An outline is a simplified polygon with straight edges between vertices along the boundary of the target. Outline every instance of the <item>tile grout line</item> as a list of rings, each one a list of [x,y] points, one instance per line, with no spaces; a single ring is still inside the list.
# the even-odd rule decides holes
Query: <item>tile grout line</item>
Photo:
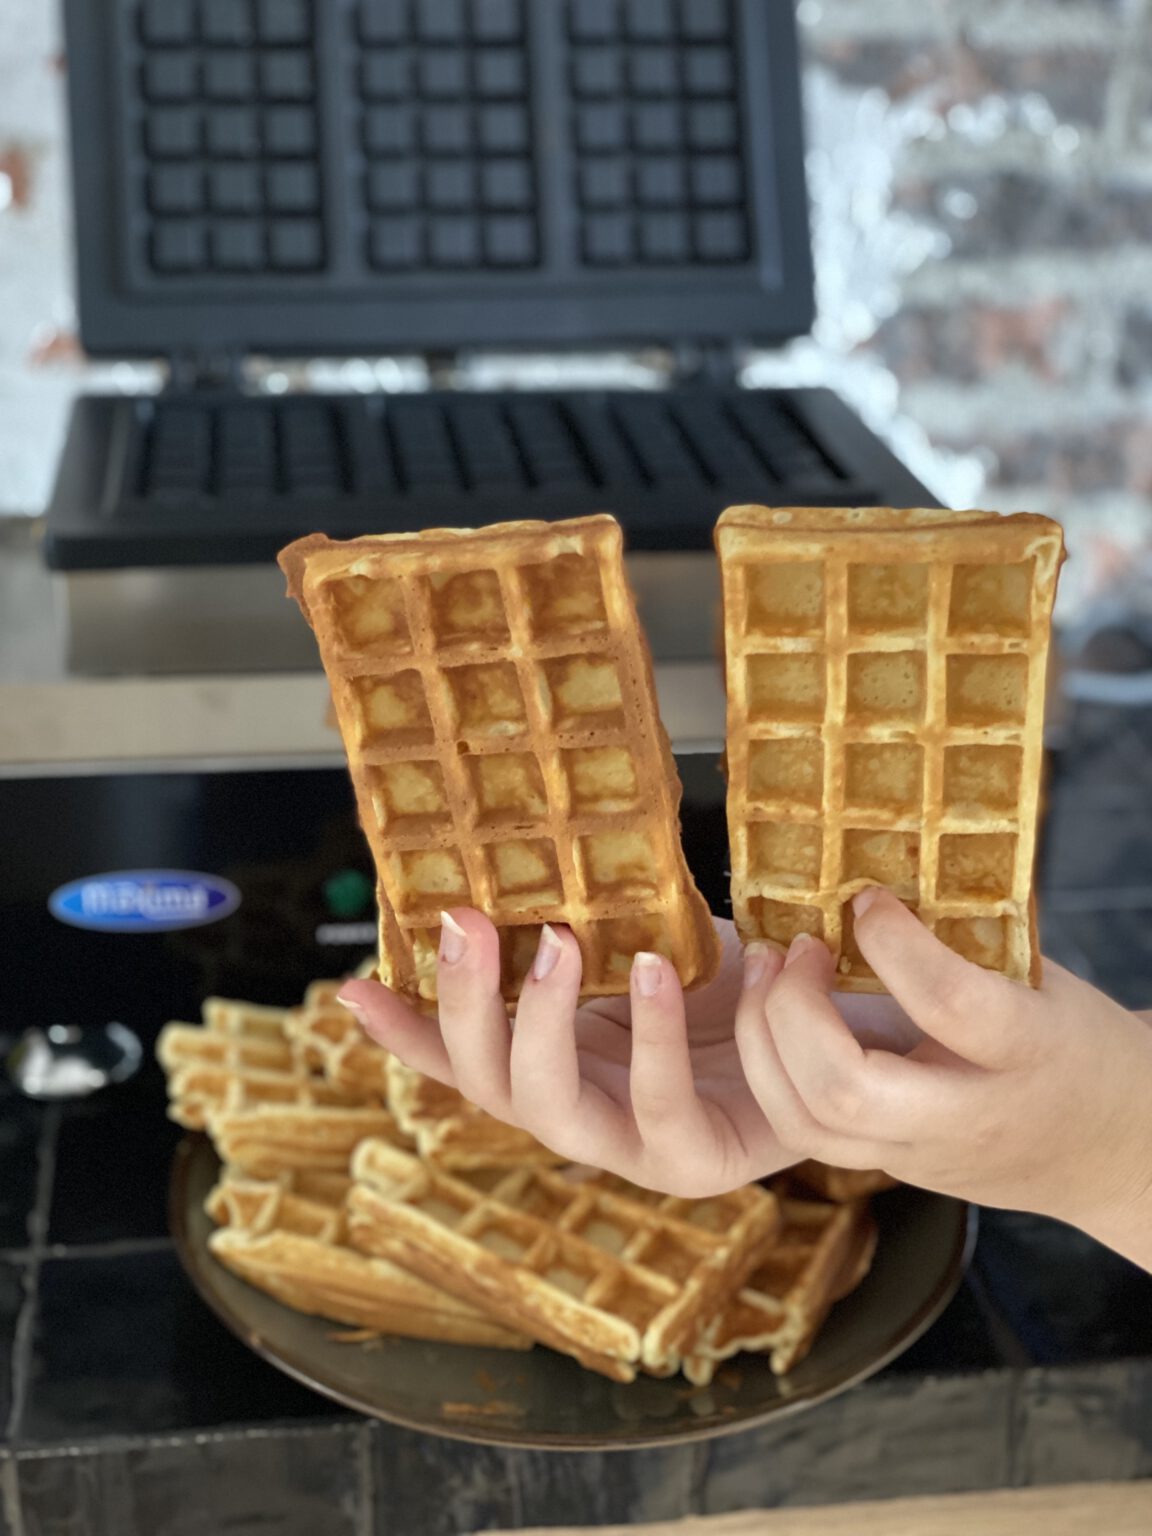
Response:
[[[360,1426],[350,1419],[296,1420],[274,1419],[259,1424],[245,1423],[205,1428],[188,1427],[164,1432],[128,1431],[106,1434],[70,1434],[47,1440],[26,1441],[6,1451],[12,1458],[23,1464],[62,1457],[118,1455],[138,1450],[167,1449],[182,1450],[191,1447],[275,1439],[290,1439],[339,1434]]]
[[[367,1421],[357,1427],[356,1436],[358,1471],[358,1507],[356,1525],[358,1536],[373,1536],[376,1526],[375,1421]]]
[[[974,1255],[962,1283],[967,1289],[996,1347],[1002,1355],[1005,1368],[1014,1372],[1030,1370],[1038,1363],[1034,1358],[995,1302]]]
[[[46,1244],[40,1257],[56,1260],[102,1259],[148,1255],[173,1249],[173,1241],[170,1237],[160,1236],[149,1238],[114,1239],[97,1242],[77,1244]]]
[[[158,1236],[149,1238],[113,1239],[83,1243],[61,1243],[47,1244],[39,1255],[31,1246],[18,1248],[0,1249],[0,1263],[21,1266],[27,1265],[38,1257],[60,1261],[143,1256],[172,1249],[173,1241],[170,1237]]]
[[[11,1447],[16,1442],[28,1394],[32,1365],[32,1349],[38,1306],[38,1287],[40,1272],[45,1254],[50,1205],[53,1190],[59,1129],[62,1121],[62,1111],[59,1105],[51,1105],[45,1113],[37,1154],[37,1178],[35,1202],[28,1223],[29,1249],[23,1280],[24,1298],[15,1329],[12,1366],[12,1401],[4,1436]]]
[[[15,1455],[9,1454],[0,1459],[0,1517],[5,1520],[12,1536],[24,1536],[25,1528],[21,1508],[18,1467]]]

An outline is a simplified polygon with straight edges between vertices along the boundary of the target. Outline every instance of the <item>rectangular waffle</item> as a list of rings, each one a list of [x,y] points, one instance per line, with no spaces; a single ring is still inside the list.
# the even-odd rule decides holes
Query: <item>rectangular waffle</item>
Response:
[[[432,1168],[387,1143],[367,1142],[358,1149],[351,1167],[356,1184],[348,1198],[350,1238],[358,1249],[393,1261],[449,1289],[460,1298],[615,1380],[632,1381],[640,1369],[670,1375],[720,1308],[728,1302],[771,1245],[779,1226],[778,1203],[769,1192],[753,1185],[714,1200],[693,1202],[676,1214],[599,1187],[595,1176],[577,1182],[547,1169],[522,1169],[465,1181]]]
[[[868,1273],[876,1246],[877,1229],[864,1201],[837,1205],[786,1198],[780,1201],[783,1225],[777,1241],[731,1303],[709,1326],[696,1350],[684,1364],[685,1375],[697,1386],[710,1382],[719,1363],[741,1352],[768,1353],[773,1372],[783,1376],[805,1357],[832,1306],[856,1288]]]
[[[719,966],[719,948],[709,913],[688,872],[678,836],[679,779],[656,706],[651,662],[624,571],[621,530],[613,518],[597,516],[550,524],[530,522],[333,542],[318,534],[292,544],[279,556],[290,589],[316,633],[379,881],[381,980],[411,1000],[434,1001],[440,910],[468,905],[488,913],[501,933],[504,995],[514,999],[534,956],[542,922],[569,924],[581,945],[586,996],[626,994],[632,957],[641,949],[667,954],[686,986],[709,979]]]
[[[722,514],[715,533],[723,578],[728,706],[727,749],[733,909],[740,936],[785,945],[800,931],[821,936],[835,954],[842,990],[883,991],[854,941],[850,898],[869,884],[889,886],[948,946],[979,964],[1035,986],[1041,974],[1032,887],[1049,629],[1063,542],[1059,525],[1039,516],[922,510],[735,508]]]
[[[161,1031],[156,1054],[168,1077],[169,1117],[189,1129],[207,1130],[224,1160],[257,1176],[272,1177],[288,1169],[326,1169],[346,1173],[351,1153],[360,1140],[370,1136],[405,1139],[378,1095],[332,1085],[309,1066],[304,1047],[288,1035],[286,1010],[254,1009],[250,1004],[211,999],[204,1006],[204,1026],[172,1022]]]
[[[348,1174],[298,1171],[270,1181],[249,1179],[229,1170],[208,1196],[205,1209],[220,1228],[209,1237],[210,1252],[233,1273],[295,1310],[385,1334],[428,1340],[527,1350],[533,1341],[478,1313],[448,1293],[382,1259],[366,1257],[349,1246],[344,1205],[351,1182]]]
[[[379,1095],[394,1116],[402,1132],[413,1141],[419,1155],[444,1168],[462,1170],[517,1166],[532,1163],[555,1165],[564,1161],[522,1129],[506,1125],[469,1102],[456,1090],[415,1071],[366,1038],[348,1010],[321,997],[319,1005],[310,1006],[307,996],[303,1007],[288,1015],[285,1028],[301,1044],[307,1060],[336,1088]]]
[[[389,1053],[367,1038],[349,1011],[326,993],[310,988],[301,1007],[292,1011],[286,1022],[286,1031],[301,1047],[307,1064],[336,1088],[386,1101],[389,1093],[387,1074]]]

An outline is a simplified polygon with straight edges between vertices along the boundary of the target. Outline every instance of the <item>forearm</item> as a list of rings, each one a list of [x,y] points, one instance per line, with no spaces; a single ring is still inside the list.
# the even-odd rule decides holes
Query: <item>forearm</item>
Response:
[[[1083,1224],[1089,1233],[1130,1260],[1152,1273],[1152,1099],[1143,1119],[1148,1131],[1140,1138],[1134,1161],[1136,1166],[1127,1197],[1110,1206],[1104,1206],[1099,1214]],[[1141,1010],[1134,1015],[1152,1028],[1152,1010]]]

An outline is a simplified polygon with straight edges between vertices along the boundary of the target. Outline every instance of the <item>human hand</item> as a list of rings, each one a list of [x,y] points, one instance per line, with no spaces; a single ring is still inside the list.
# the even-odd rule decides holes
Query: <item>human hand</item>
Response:
[[[1140,1019],[1058,966],[1046,963],[1042,987],[1034,991],[973,965],[946,948],[890,894],[868,890],[855,899],[855,932],[860,951],[923,1036],[906,1056],[872,1048],[855,1037],[830,994],[834,979],[833,957],[819,940],[797,939],[763,1002],[747,994],[740,1004],[736,1029],[741,1059],[756,1100],[792,1158],[810,1157],[849,1168],[882,1168],[898,1179],[984,1203],[1045,1213],[1075,1224],[1152,1270],[1152,1030]]]
[[[714,1194],[780,1170],[801,1156],[784,1151],[748,1087],[733,1034],[736,1011],[746,973],[752,984],[746,991],[762,1002],[784,956],[758,945],[744,959],[731,922],[716,920],[724,951],[720,972],[711,983],[685,995],[670,962],[656,955],[638,955],[632,969],[630,996],[578,1003],[582,960],[569,930],[545,928],[532,974],[525,982],[512,1028],[501,996],[497,932],[487,917],[466,908],[445,915],[437,977],[439,1020],[430,1019],[379,984],[363,981],[346,983],[340,998],[354,1009],[367,1033],[412,1067],[452,1086],[503,1122],[522,1126],[562,1156],[614,1172],[645,1186],[692,1197]]]

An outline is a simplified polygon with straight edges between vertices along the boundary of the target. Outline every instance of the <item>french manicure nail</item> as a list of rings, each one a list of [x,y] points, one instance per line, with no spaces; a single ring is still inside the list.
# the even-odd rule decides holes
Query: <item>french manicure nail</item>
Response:
[[[538,982],[546,978],[555,968],[563,951],[561,941],[550,925],[546,924],[542,927],[539,943],[532,970],[533,979]]]
[[[759,942],[752,942],[745,948],[744,957],[743,985],[746,990],[753,988],[762,980],[767,968],[768,946]]]
[[[813,944],[813,939],[810,934],[802,932],[795,935],[789,947],[784,963],[785,969],[789,966],[805,952]]]
[[[468,941],[466,932],[448,912],[441,911],[441,931],[439,955],[441,961],[447,964],[453,964],[461,960],[466,952]]]
[[[872,906],[880,893],[878,888],[872,887],[860,891],[852,900],[854,915],[858,918],[863,916]]]
[[[644,997],[653,997],[661,985],[663,973],[663,962],[660,956],[652,953],[640,952],[634,956],[633,971],[638,992]]]

